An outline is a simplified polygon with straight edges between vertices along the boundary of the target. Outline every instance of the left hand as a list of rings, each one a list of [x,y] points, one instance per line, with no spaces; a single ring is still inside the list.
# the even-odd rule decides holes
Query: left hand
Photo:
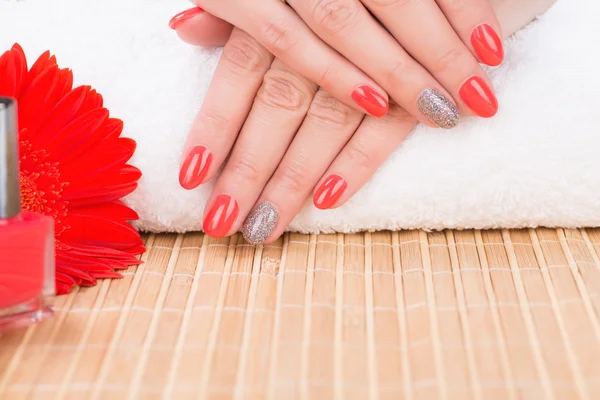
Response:
[[[177,33],[185,40],[195,45],[225,44],[222,56],[205,99],[188,137],[181,165],[180,185],[189,191],[214,177],[223,164],[223,170],[216,180],[205,211],[203,229],[209,235],[215,237],[229,236],[241,229],[247,241],[254,244],[269,243],[277,239],[302,207],[313,190],[314,205],[321,209],[334,208],[343,204],[364,184],[412,130],[416,121],[398,105],[392,104],[388,114],[384,118],[367,117],[343,104],[313,83],[291,70],[247,34],[236,28],[232,31],[211,15],[205,13],[178,25]]]

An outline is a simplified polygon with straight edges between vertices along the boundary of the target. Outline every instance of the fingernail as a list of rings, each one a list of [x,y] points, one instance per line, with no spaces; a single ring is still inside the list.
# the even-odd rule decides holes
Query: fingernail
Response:
[[[498,110],[498,102],[492,90],[488,86],[482,78],[474,76],[464,82],[459,91],[460,96],[468,107],[477,115],[484,118],[489,118],[495,115]]]
[[[180,23],[204,12],[205,11],[201,8],[199,7],[195,7],[181,12],[175,15],[169,22],[169,27],[174,30],[175,30]]]
[[[315,193],[313,198],[313,202],[316,207],[320,209],[328,209],[335,205],[335,204],[343,194],[347,188],[347,182],[340,175],[331,175],[322,183]]]
[[[209,212],[206,216],[203,225],[203,229],[205,233],[212,237],[219,238],[226,236],[230,230],[238,214],[239,209],[237,201],[228,195],[220,194],[216,198]]]
[[[471,36],[471,42],[473,47],[481,62],[490,66],[497,66],[501,64],[504,58],[504,49],[502,40],[491,26],[486,24],[481,24],[474,29]]]
[[[179,178],[180,185],[185,189],[190,190],[194,189],[202,183],[207,173],[212,161],[212,154],[203,146],[196,146],[190,151],[181,167]]]
[[[279,213],[276,207],[272,204],[268,202],[263,202],[255,207],[247,218],[243,226],[242,231],[244,237],[250,244],[261,244],[271,235],[279,219]]]
[[[366,86],[361,86],[353,91],[352,96],[353,100],[370,115],[377,117],[382,117],[387,114],[389,108],[389,104],[386,98],[370,87],[365,85]]]
[[[458,124],[460,117],[460,113],[457,107],[453,102],[449,100],[440,92],[436,89],[426,89],[419,97],[417,103],[418,109],[433,123],[442,128],[449,129],[454,127]]]

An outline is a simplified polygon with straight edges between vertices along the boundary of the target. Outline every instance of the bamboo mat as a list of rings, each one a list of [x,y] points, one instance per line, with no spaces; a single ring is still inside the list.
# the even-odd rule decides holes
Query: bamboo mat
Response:
[[[217,241],[201,234],[147,236],[144,264],[128,269],[123,280],[103,281],[96,287],[77,290],[56,300],[56,317],[36,326],[0,337],[0,399],[296,399],[570,399],[600,399],[600,230],[539,229],[511,231],[384,232],[350,235],[287,235],[274,245],[254,248],[237,236]]]

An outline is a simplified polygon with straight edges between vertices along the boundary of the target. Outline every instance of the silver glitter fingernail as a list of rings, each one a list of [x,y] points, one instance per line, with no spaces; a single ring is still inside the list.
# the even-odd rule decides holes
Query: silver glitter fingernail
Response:
[[[448,100],[442,93],[435,89],[426,89],[419,97],[417,103],[418,109],[427,116],[430,121],[442,128],[449,129],[454,127],[458,124],[460,117],[460,113],[457,107],[453,102]]]
[[[255,207],[250,214],[243,225],[242,232],[245,239],[252,244],[261,244],[271,235],[279,219],[279,213],[276,207],[272,204],[268,202],[263,202]]]

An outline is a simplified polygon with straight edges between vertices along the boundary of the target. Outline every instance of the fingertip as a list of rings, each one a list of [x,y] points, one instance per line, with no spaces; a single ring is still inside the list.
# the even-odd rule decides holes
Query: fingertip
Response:
[[[189,9],[188,9],[178,13],[174,16],[173,16],[169,22],[169,27],[175,31],[180,25],[186,21],[191,19],[198,15],[202,14],[205,11],[199,7],[194,7]]]
[[[187,190],[192,190],[204,183],[212,163],[213,157],[210,151],[205,146],[194,146],[187,154],[181,166],[179,176],[179,182],[181,187]]]
[[[325,179],[315,191],[313,197],[313,203],[315,207],[321,210],[336,208],[340,199],[343,195],[348,187],[347,181],[341,176],[336,174],[332,174]]]
[[[174,24],[177,35],[185,42],[191,45],[208,48],[213,47],[220,47],[225,45],[231,34],[233,26],[227,22],[205,12],[194,13],[191,17],[177,20]]]
[[[264,201],[257,204],[252,210],[245,220],[242,227],[242,233],[245,240],[252,245],[257,245],[269,243],[275,240],[273,237],[280,219],[280,215],[278,207],[274,204],[268,201]]]
[[[380,118],[386,115],[389,110],[389,98],[386,92],[382,91],[383,95],[377,90],[367,85],[363,85],[358,87],[352,92],[351,96],[354,101],[363,111],[376,118]]]

